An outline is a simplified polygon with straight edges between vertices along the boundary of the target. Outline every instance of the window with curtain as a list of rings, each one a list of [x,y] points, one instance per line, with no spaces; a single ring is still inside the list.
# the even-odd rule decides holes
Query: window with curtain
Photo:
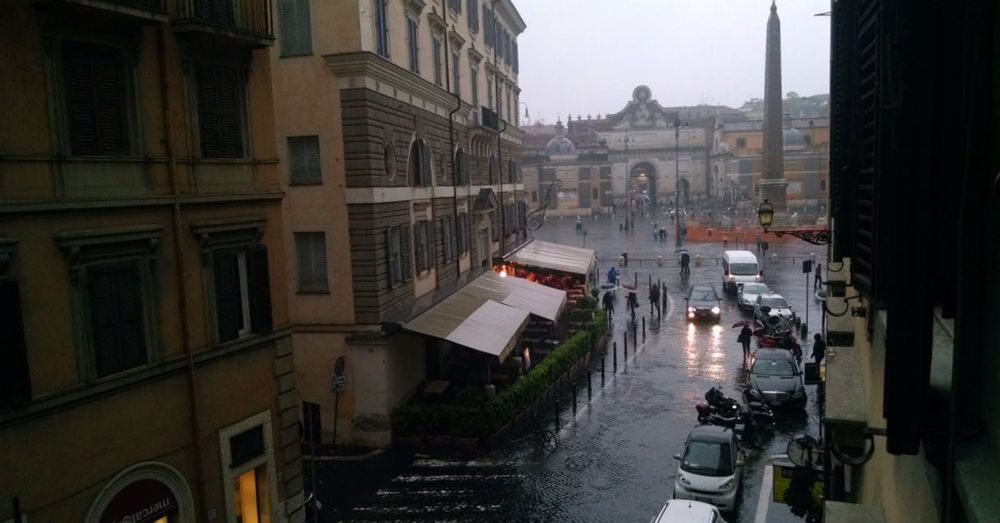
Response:
[[[311,40],[310,0],[279,0],[279,9],[281,46],[282,56],[306,55],[312,53]]]
[[[296,248],[298,275],[298,293],[310,293],[325,294],[329,292],[327,251],[324,232],[294,232]]]

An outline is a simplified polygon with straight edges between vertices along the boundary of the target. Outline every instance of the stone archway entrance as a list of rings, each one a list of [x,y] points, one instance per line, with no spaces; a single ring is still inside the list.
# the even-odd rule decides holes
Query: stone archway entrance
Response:
[[[656,207],[658,200],[657,196],[658,184],[658,179],[655,167],[650,162],[638,162],[631,167],[629,172],[630,180],[630,197],[633,202],[638,202],[641,207]]]

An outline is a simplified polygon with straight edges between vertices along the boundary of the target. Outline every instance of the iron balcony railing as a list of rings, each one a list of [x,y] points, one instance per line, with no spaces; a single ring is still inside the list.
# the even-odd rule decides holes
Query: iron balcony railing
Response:
[[[179,0],[177,23],[192,23],[206,28],[213,29],[223,32],[230,32],[260,38],[273,39],[273,29],[270,2],[266,0]]]

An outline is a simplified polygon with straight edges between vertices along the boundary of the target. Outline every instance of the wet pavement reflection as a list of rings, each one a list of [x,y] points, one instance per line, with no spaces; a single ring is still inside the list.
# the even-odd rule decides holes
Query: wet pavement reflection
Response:
[[[611,339],[618,342],[618,374],[612,376],[611,354],[607,354],[605,387],[600,386],[600,360],[594,362],[593,397],[588,403],[585,384],[573,417],[568,398],[563,398],[558,449],[551,454],[537,449],[532,437],[513,438],[504,447],[476,455],[388,453],[387,464],[376,478],[358,478],[366,491],[322,493],[332,510],[323,511],[323,520],[458,521],[648,521],[671,495],[678,464],[671,456],[680,451],[687,433],[697,424],[695,406],[711,386],[718,386],[728,395],[739,398],[743,391],[745,367],[733,324],[747,316],[736,307],[733,297],[725,297],[719,323],[688,323],[683,307],[688,286],[695,284],[711,284],[721,291],[722,269],[715,259],[723,253],[722,243],[691,243],[684,246],[701,264],[692,264],[690,277],[680,278],[672,236],[665,241],[653,240],[651,219],[631,233],[618,230],[620,219],[584,219],[587,236],[575,233],[575,218],[550,218],[535,238],[596,249],[603,260],[600,271],[602,282],[610,261],[628,251],[630,266],[622,268],[622,282],[639,281],[640,313],[646,317],[645,343],[637,327],[638,346],[630,331],[627,357],[620,352],[627,325],[623,296],[619,296]],[[752,522],[763,472],[763,457],[783,452],[791,437],[804,433],[818,435],[818,412],[814,386],[807,386],[809,400],[805,412],[779,413],[775,434],[760,451],[747,450],[742,501],[737,512],[726,516],[728,521]],[[788,300],[798,315],[804,317],[807,301],[810,308],[809,336],[820,329],[819,305],[805,287],[812,277],[801,272],[801,261],[814,251],[822,262],[824,248],[794,241],[771,246],[766,264],[766,282]],[[660,318],[651,315],[646,295],[649,278],[667,285],[668,305]],[[811,341],[802,340],[803,351],[809,356]],[[662,267],[655,262],[658,255],[667,260]],[[738,248],[734,239],[727,248]]]

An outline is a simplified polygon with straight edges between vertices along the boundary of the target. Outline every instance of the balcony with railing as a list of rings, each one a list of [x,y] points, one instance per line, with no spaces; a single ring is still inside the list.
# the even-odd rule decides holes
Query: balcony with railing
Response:
[[[136,20],[142,22],[168,22],[168,14],[165,4],[165,0],[33,0],[37,4],[74,10],[74,14],[79,13],[83,16],[99,14],[109,15],[121,20]]]
[[[270,1],[266,0],[178,0],[178,9],[177,16],[173,22],[175,32],[207,40],[224,41],[241,46],[258,47],[270,46],[274,41]]]

